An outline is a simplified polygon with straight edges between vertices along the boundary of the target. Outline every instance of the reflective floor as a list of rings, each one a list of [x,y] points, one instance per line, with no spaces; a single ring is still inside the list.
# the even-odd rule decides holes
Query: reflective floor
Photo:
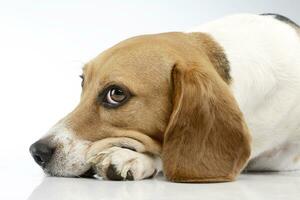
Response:
[[[16,165],[7,166],[1,165],[0,171],[1,179],[0,199],[17,199],[40,200],[62,200],[66,199],[75,200],[93,199],[102,200],[128,199],[132,200],[139,199],[147,200],[174,199],[226,199],[230,200],[253,199],[264,200],[268,199],[275,200],[287,200],[291,199],[300,200],[300,172],[270,173],[253,173],[241,175],[237,181],[228,183],[206,184],[182,184],[167,182],[163,176],[159,176],[154,179],[141,181],[129,181],[123,182],[107,181],[92,179],[66,178],[45,177],[38,168],[31,164],[25,165],[21,171],[15,172],[20,167]]]
[[[44,178],[39,186],[34,189],[29,198],[31,200],[51,199],[55,200],[60,199],[74,199],[72,200],[92,199],[164,199],[228,199],[232,200],[237,199],[292,199],[300,200],[300,177],[299,173],[296,178],[290,174],[251,174],[247,175],[243,175],[238,181],[232,183],[214,184],[178,184],[166,182],[161,176],[153,180],[148,180],[136,182],[123,182],[101,181],[82,179],[54,178]]]

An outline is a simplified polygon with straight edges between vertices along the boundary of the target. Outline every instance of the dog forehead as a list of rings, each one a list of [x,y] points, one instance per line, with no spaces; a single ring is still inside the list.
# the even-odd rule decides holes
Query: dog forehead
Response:
[[[105,51],[101,54],[89,62],[84,68],[84,73],[92,79],[96,80],[109,81],[119,81],[123,79],[126,81],[140,81],[147,82],[158,81],[162,78],[164,79],[170,75],[173,60],[172,59],[166,49],[160,44],[155,45],[151,45],[148,40],[142,40],[144,41],[133,42],[125,44],[125,45],[121,43]]]
[[[183,43],[181,43],[187,39],[186,34],[181,33],[177,32],[169,32],[165,33],[144,35],[134,37],[124,40],[108,49],[103,52],[90,61],[85,68],[89,70],[94,69],[93,71],[97,71],[112,70],[116,68],[119,70],[128,70],[137,68],[138,69],[147,67],[147,69],[160,65],[168,63],[174,60],[174,56],[178,50],[182,52]]]

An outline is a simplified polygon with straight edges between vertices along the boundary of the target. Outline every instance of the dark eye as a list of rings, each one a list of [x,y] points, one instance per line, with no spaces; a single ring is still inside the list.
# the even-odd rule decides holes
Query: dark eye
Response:
[[[81,83],[81,87],[85,86],[84,85],[84,75],[83,75],[78,76],[82,79]]]
[[[109,108],[116,107],[117,107],[123,104],[130,96],[130,94],[127,89],[123,89],[123,88],[119,86],[114,85],[109,87],[108,87],[105,91],[103,95],[103,104],[107,107],[111,107]]]

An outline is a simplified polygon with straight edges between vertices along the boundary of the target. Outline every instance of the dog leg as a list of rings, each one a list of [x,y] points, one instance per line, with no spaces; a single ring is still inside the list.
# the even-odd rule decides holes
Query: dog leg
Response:
[[[89,159],[89,162],[93,165],[95,170],[97,174],[105,179],[114,180],[140,180],[153,177],[162,169],[161,159],[156,156],[144,153],[140,153],[126,148],[116,147],[112,147],[100,152]]]

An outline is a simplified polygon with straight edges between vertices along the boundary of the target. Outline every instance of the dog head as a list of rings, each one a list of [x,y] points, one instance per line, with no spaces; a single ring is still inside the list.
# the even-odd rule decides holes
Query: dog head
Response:
[[[86,160],[86,154],[89,148],[97,141],[112,138],[124,138],[119,140],[112,140],[111,145],[129,146],[131,148],[137,148],[141,152],[147,152],[155,154],[161,154],[161,147],[163,143],[162,153],[166,175],[170,180],[181,181],[192,179],[197,180],[203,179],[206,174],[208,177],[229,175],[233,176],[239,172],[246,162],[249,155],[249,141],[247,129],[237,105],[230,92],[228,85],[230,81],[228,70],[219,66],[220,59],[215,59],[221,48],[214,44],[209,36],[202,34],[165,33],[161,34],[139,36],[124,41],[107,50],[85,65],[82,76],[82,91],[80,103],[73,111],[55,125],[46,136],[31,146],[30,150],[37,163],[42,166],[46,173],[58,176],[79,176],[88,171],[90,167]]]

